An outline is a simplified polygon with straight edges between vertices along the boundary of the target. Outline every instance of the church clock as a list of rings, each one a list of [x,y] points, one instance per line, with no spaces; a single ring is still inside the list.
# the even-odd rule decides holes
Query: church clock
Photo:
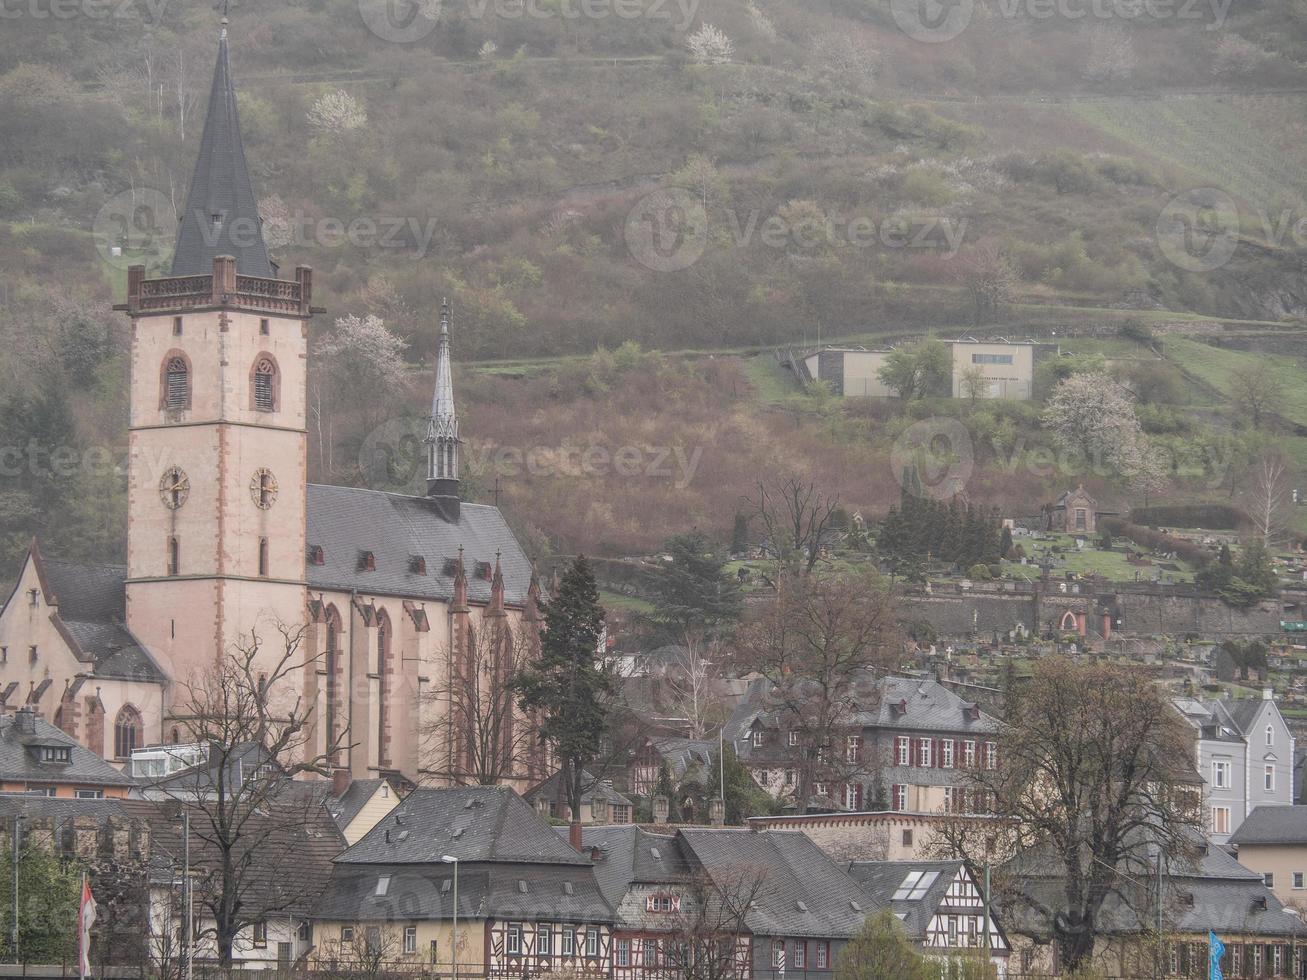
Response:
[[[267,510],[272,506],[276,499],[278,492],[278,484],[272,472],[265,468],[260,468],[254,474],[251,480],[250,487],[251,496],[256,505],[261,509]]]
[[[172,510],[177,510],[185,503],[190,491],[189,479],[185,472],[178,466],[173,466],[166,470],[160,481],[159,488],[160,496],[165,506]]]

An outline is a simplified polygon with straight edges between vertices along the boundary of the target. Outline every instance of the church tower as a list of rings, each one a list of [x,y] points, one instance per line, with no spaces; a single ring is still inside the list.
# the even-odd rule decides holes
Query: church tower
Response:
[[[311,269],[298,267],[292,280],[280,279],[267,251],[240,132],[224,16],[206,121],[169,276],[149,279],[142,265],[129,269],[125,310],[131,318],[131,366],[127,625],[174,680],[183,681],[209,667],[254,630],[269,649],[281,642],[277,624],[300,625],[304,619],[306,490],[306,371],[308,322],[313,312]]]
[[[459,456],[461,443],[453,394],[449,329],[450,325],[450,308],[447,301],[443,301],[441,309],[441,328],[437,356],[435,389],[427,434],[428,460],[427,494],[448,522],[457,524],[460,514]]]

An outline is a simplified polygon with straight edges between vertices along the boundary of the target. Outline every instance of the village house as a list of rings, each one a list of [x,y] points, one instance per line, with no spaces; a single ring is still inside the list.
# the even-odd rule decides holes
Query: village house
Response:
[[[1233,848],[1239,863],[1262,876],[1265,883],[1282,903],[1302,913],[1307,911],[1307,806],[1294,805],[1290,806],[1257,806],[1229,838],[1228,845]]]
[[[475,787],[415,790],[355,844],[336,857],[329,880],[313,910],[315,946],[312,965],[322,969],[345,968],[374,957],[386,965],[382,972],[427,969],[450,974],[456,961],[458,976],[505,977],[567,969],[586,975],[608,976],[612,967],[613,910],[602,897],[590,859],[575,850],[508,787]]]
[[[937,957],[985,949],[1000,975],[1005,975],[1010,949],[1005,935],[997,922],[992,907],[987,909],[982,886],[961,859],[941,861],[856,861],[849,864],[848,873],[866,891],[873,906],[890,908],[903,924],[906,933],[926,956]]]
[[[891,677],[877,679],[841,726],[840,740],[831,767],[840,774],[838,782],[817,781],[810,796],[851,812],[872,809],[878,792],[883,793],[882,808],[901,813],[984,813],[989,803],[973,790],[967,772],[997,766],[999,721],[936,680]],[[755,689],[727,723],[726,736],[757,783],[778,799],[793,799],[798,783],[801,740],[784,707],[774,703],[765,689]]]
[[[1268,687],[1259,699],[1228,699],[1202,700],[1190,697],[1174,698],[1171,703],[1192,730],[1198,774],[1204,783],[1204,804],[1208,817],[1208,835],[1215,844],[1225,844],[1255,807],[1292,805],[1294,797],[1294,774],[1295,740]]]
[[[661,773],[665,768],[674,787],[689,781],[702,784],[713,764],[720,745],[716,739],[699,739],[673,735],[653,735],[645,738],[633,755],[626,783],[633,794],[649,797],[654,791]]]
[[[1063,492],[1052,505],[1048,506],[1048,530],[1089,537],[1095,534],[1097,525],[1097,501],[1084,489],[1083,485],[1079,485],[1074,489]]]
[[[81,799],[120,798],[128,796],[135,786],[135,781],[62,731],[41,718],[30,707],[23,707],[10,714],[0,716],[0,792],[36,794],[44,796]]]
[[[631,800],[614,788],[611,780],[601,780],[586,771],[582,774],[581,824],[629,824],[634,816],[634,806]],[[570,821],[572,816],[561,770],[523,794],[524,800],[535,808],[540,815],[549,819]]]

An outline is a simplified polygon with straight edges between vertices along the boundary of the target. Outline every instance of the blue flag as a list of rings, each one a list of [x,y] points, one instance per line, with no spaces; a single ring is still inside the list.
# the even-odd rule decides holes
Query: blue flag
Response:
[[[1224,945],[1214,932],[1209,930],[1209,980],[1224,980],[1224,975],[1221,968],[1221,959],[1226,949]]]

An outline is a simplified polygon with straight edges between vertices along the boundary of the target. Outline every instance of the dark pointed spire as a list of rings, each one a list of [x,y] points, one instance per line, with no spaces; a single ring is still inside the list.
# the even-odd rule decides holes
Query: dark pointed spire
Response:
[[[224,12],[211,94],[194,174],[180,225],[171,271],[174,276],[211,274],[215,256],[235,256],[237,274],[267,278],[275,275],[263,237],[258,208],[240,133],[236,97],[229,64],[226,16]]]
[[[458,423],[453,393],[450,345],[450,308],[447,301],[443,301],[441,307],[440,335],[436,363],[436,380],[426,442],[428,447],[428,496],[442,501],[447,512],[457,521],[459,511],[460,488],[459,479],[459,457],[461,440],[458,433]]]

